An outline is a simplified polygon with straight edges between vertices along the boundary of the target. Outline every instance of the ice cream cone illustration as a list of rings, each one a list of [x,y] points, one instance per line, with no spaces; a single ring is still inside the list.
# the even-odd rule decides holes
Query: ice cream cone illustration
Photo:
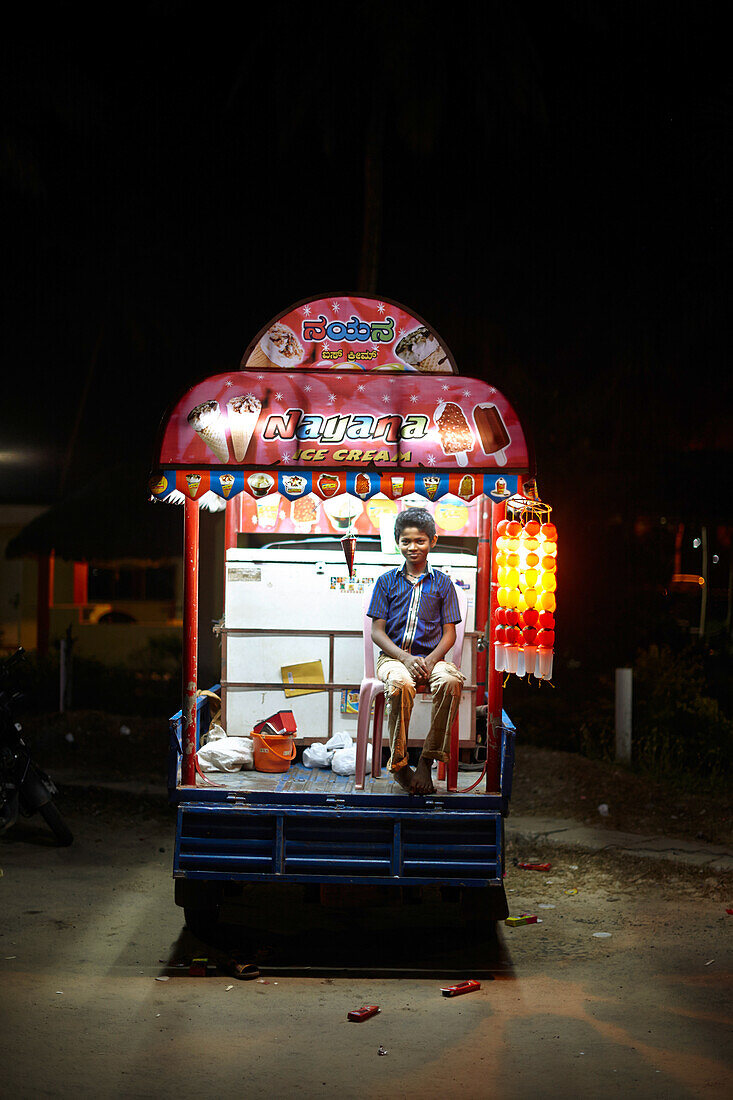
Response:
[[[402,361],[420,372],[451,373],[451,367],[447,354],[427,328],[420,327],[403,336],[395,348],[395,353]]]
[[[462,466],[467,466],[467,452],[473,450],[475,444],[475,440],[462,409],[458,404],[448,401],[438,406],[433,417],[439,432],[441,446],[446,456],[454,455],[457,463]]]
[[[219,476],[219,480],[224,497],[228,499],[235,481],[234,475],[226,473]]]
[[[498,465],[505,466],[507,461],[505,449],[510,444],[510,438],[501,416],[495,405],[477,405],[473,411],[473,420],[485,455],[493,455]]]
[[[198,405],[188,413],[187,419],[189,424],[221,462],[229,462],[229,454],[223,419],[218,401],[212,400]]]
[[[261,339],[250,356],[246,364],[246,369],[290,369],[299,365],[304,359],[304,349],[293,331],[288,326],[276,322]]]
[[[227,407],[228,421],[234,454],[236,461],[243,461],[255,430],[261,409],[261,401],[251,394],[232,397],[228,402]]]
[[[197,473],[190,473],[185,475],[185,478],[189,494],[194,499],[201,483],[201,475]]]
[[[423,476],[423,482],[426,494],[430,500],[434,500],[440,483],[440,478],[437,476]]]

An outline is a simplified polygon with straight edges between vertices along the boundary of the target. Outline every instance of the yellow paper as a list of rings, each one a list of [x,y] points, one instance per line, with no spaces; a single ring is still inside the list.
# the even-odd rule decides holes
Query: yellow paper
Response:
[[[323,668],[321,660],[310,662],[305,662],[281,667],[282,682],[286,685],[293,685],[300,683],[325,683]],[[318,689],[299,689],[289,686],[285,686],[284,695],[289,698],[295,696],[307,694],[318,693]]]

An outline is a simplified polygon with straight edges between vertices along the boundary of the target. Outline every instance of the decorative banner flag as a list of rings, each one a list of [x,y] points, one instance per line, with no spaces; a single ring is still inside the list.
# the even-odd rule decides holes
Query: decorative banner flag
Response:
[[[186,471],[180,470],[176,472],[176,489],[191,499],[196,499],[209,490],[209,470],[195,471]]]
[[[163,500],[174,490],[176,477],[175,471],[165,470],[154,473],[149,480],[149,487],[151,494],[160,500]]]
[[[518,489],[518,479],[516,475],[509,475],[503,474],[499,476],[489,475],[485,475],[483,479],[483,492],[493,500],[498,503],[517,493]]]
[[[212,492],[226,499],[230,499],[244,490],[244,475],[242,471],[236,469],[231,471],[210,470],[210,487]],[[271,484],[274,480],[270,478]]]
[[[359,471],[357,472],[349,472],[346,476],[347,492],[365,500],[381,491],[381,477],[379,473],[370,473]]]
[[[313,492],[323,499],[328,499],[345,492],[345,475],[326,473],[316,476],[314,472],[314,479]]]
[[[278,488],[280,493],[290,500],[292,500],[311,492],[312,482],[312,474],[308,471],[294,473],[282,473],[278,474]]]
[[[449,491],[449,479],[447,475],[436,472],[431,474],[415,474],[415,492],[433,501],[438,499]]]

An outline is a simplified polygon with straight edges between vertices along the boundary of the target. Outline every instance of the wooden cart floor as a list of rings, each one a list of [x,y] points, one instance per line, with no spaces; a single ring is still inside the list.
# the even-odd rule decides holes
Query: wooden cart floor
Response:
[[[254,771],[243,771],[232,773],[206,773],[206,780],[197,775],[196,787],[202,789],[223,789],[229,791],[266,791],[280,793],[330,795],[362,795],[387,794],[404,795],[402,788],[394,782],[389,772],[383,769],[381,777],[376,779],[367,774],[363,791],[355,789],[355,776],[341,776],[328,769],[309,769],[300,764],[294,764],[287,772],[270,774]],[[477,780],[479,772],[459,773],[458,782],[459,794]],[[437,794],[447,794],[445,781],[437,781],[434,771],[433,779]],[[483,780],[469,793],[478,795],[486,794]]]

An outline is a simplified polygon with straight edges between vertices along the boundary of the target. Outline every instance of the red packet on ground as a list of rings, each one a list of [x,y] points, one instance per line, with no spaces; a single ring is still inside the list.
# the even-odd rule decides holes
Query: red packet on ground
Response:
[[[379,1006],[373,1005],[365,1005],[358,1009],[347,1012],[347,1020],[355,1022],[361,1022],[372,1017],[380,1012]]]
[[[481,988],[481,983],[476,980],[468,980],[459,984],[448,987],[441,987],[441,992],[443,996],[450,997],[457,996],[477,990]]]

